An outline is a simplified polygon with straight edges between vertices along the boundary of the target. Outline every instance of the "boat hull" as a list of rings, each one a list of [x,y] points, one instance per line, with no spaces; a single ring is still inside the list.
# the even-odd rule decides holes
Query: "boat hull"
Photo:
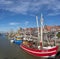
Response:
[[[15,40],[10,40],[11,43],[15,42],[13,41]]]
[[[56,46],[53,47],[49,49],[45,49],[41,50],[30,48],[23,45],[20,45],[21,48],[25,51],[31,55],[39,57],[48,57],[55,56],[57,52],[58,47]]]
[[[19,45],[22,44],[23,41],[21,40],[14,40],[13,44],[14,43]]]

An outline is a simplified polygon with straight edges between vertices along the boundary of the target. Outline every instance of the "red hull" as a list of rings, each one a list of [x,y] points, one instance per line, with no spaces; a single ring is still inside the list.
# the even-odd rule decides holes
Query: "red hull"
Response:
[[[37,50],[39,49],[33,49],[23,45],[20,45],[20,47],[28,53],[35,56],[42,57],[46,57],[56,55],[58,47],[56,46],[53,47],[49,49]]]

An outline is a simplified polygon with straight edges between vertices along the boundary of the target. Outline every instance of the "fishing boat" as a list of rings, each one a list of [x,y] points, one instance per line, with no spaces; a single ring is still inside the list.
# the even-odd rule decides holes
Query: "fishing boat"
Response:
[[[46,46],[46,47],[43,46],[43,16],[41,15],[41,19],[40,22],[41,22],[41,39],[40,39],[40,46],[38,46],[38,48],[36,49],[36,48],[31,48],[23,44],[20,45],[21,49],[22,49],[29,54],[34,56],[37,56],[37,57],[52,57],[55,56],[57,54],[58,46],[55,45],[55,46]],[[38,19],[37,19],[37,25],[38,25]],[[39,36],[39,33],[38,33],[38,36]],[[38,32],[40,32],[38,31]],[[39,29],[38,29],[39,30]]]
[[[20,36],[16,36],[14,39],[14,42],[12,42],[19,45],[23,42],[21,34]]]

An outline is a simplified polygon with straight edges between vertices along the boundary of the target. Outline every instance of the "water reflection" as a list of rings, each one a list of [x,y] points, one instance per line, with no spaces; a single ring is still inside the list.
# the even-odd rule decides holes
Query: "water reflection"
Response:
[[[19,45],[18,45],[11,43],[10,42],[6,37],[2,36],[0,36],[0,59],[42,59],[44,58],[36,57],[32,56],[28,54],[21,49],[20,49]]]

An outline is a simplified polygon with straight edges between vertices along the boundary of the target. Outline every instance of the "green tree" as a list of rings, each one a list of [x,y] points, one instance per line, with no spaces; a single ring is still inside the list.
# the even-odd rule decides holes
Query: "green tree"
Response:
[[[60,32],[58,32],[57,37],[60,38]]]

